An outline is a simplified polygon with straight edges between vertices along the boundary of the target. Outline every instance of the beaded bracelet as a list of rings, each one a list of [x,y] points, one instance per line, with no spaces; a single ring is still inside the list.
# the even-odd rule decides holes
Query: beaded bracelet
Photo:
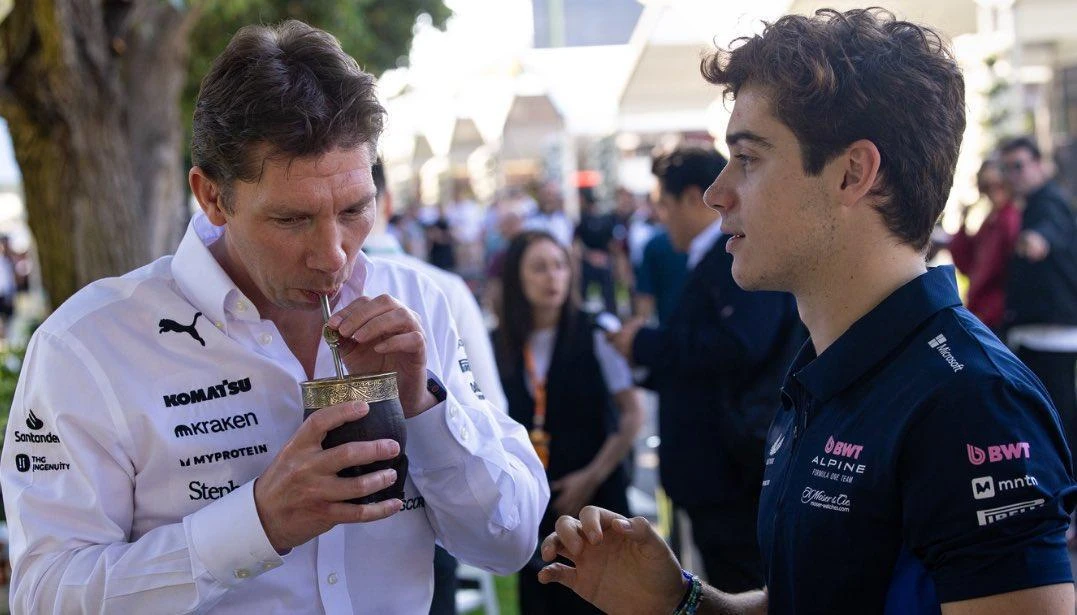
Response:
[[[700,605],[702,597],[702,584],[697,576],[687,571],[682,569],[682,577],[690,584],[676,610],[674,611],[674,615],[695,615],[697,610]]]

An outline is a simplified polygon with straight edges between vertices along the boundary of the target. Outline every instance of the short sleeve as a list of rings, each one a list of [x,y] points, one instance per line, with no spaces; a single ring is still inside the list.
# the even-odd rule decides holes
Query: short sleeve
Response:
[[[902,498],[903,538],[907,547],[924,565],[934,581],[940,603],[976,598],[1073,580],[1064,538],[1075,494],[1068,449],[1061,432],[1058,416],[1042,388],[1026,370],[1009,377],[975,378],[970,374],[942,387],[910,422],[899,451],[898,476]]]

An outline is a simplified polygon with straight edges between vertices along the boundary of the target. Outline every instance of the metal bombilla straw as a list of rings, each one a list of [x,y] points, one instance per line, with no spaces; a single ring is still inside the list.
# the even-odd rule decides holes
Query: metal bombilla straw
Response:
[[[339,348],[340,335],[337,331],[327,326],[331,315],[331,310],[328,295],[321,295],[321,305],[324,324],[322,334],[323,338],[329,346],[331,351],[336,373],[337,379],[343,380],[345,376],[344,366],[340,357]]]

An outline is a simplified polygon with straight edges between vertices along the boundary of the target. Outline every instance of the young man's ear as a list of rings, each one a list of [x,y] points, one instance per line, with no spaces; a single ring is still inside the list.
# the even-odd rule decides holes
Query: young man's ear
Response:
[[[217,183],[210,179],[200,167],[196,166],[189,171],[189,183],[192,193],[198,202],[201,208],[211,223],[217,226],[223,226],[226,221],[225,215],[226,211],[222,199],[221,192]]]
[[[873,142],[865,139],[861,139],[852,143],[839,158],[842,162],[842,167],[843,174],[840,187],[843,202],[849,205],[853,204],[868,196],[878,181],[881,164],[881,154]]]

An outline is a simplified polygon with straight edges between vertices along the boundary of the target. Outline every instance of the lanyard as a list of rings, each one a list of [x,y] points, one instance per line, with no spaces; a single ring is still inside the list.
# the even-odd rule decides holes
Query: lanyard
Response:
[[[549,453],[550,435],[545,429],[546,407],[547,398],[546,383],[545,379],[540,380],[537,376],[533,355],[529,342],[523,349],[525,371],[534,388],[534,409],[532,427],[529,433],[529,437],[544,468],[549,468]]]

